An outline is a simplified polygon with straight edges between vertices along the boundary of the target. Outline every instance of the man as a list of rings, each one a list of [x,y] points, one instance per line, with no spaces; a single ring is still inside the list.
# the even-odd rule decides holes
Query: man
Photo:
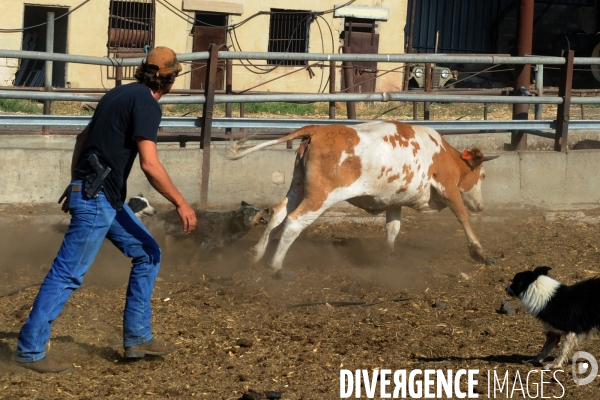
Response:
[[[148,355],[166,355],[176,349],[152,337],[150,302],[155,279],[160,266],[161,250],[149,232],[126,204],[126,182],[136,156],[140,154],[140,165],[150,184],[174,205],[183,223],[183,231],[190,233],[196,226],[195,213],[174,185],[158,158],[156,140],[162,114],[157,101],[170,90],[181,68],[174,52],[167,47],[157,47],[150,52],[135,74],[137,82],[115,88],[106,94],[99,103],[90,123],[77,137],[72,160],[72,182],[58,201],[63,211],[71,213],[71,222],[61,247],[40,289],[27,320],[20,332],[15,358],[20,366],[42,373],[63,373],[72,371],[72,365],[55,361],[46,355],[45,347],[50,335],[51,324],[58,316],[72,292],[81,286],[84,274],[88,271],[104,239],[108,239],[127,256],[133,259],[127,290],[123,321],[124,358],[139,358]]]

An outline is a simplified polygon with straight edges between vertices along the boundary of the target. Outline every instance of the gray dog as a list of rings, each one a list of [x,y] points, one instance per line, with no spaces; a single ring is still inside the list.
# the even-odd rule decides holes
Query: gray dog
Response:
[[[154,218],[163,223],[164,232],[167,240],[167,248],[174,241],[190,240],[197,244],[201,253],[207,253],[214,249],[231,245],[237,241],[254,227],[260,224],[268,224],[266,218],[269,214],[269,209],[257,207],[242,201],[240,207],[234,211],[222,212],[195,209],[196,216],[198,221],[196,229],[189,234],[185,234],[182,230],[180,217],[175,210],[157,214]],[[140,216],[153,216],[155,211],[141,193],[136,197],[131,198],[128,203],[133,212]]]

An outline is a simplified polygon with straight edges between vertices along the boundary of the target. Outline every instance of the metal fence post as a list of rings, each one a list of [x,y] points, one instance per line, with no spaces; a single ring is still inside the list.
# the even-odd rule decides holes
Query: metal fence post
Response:
[[[519,6],[518,29],[518,38],[517,55],[520,57],[532,54],[532,45],[534,18],[534,0],[519,0]],[[530,86],[531,64],[515,66],[515,76],[514,95],[523,95],[518,92],[522,86],[528,90]],[[511,138],[511,146],[513,150],[527,150],[527,133],[521,130],[512,131]],[[527,120],[528,116],[529,104],[513,104],[513,120]]]
[[[336,66],[336,62],[335,61],[331,61],[329,67],[329,93],[331,94],[335,94],[336,71],[335,70]],[[335,105],[335,101],[331,101],[333,102],[329,102],[329,118],[331,119],[335,119],[336,111]]]
[[[344,61],[342,65],[344,75],[345,87],[345,93],[354,93],[354,65],[352,62]],[[356,119],[356,102],[346,102],[347,108],[347,119]],[[350,48],[348,47],[343,47],[343,54],[350,54]]]
[[[115,86],[119,86],[122,85],[123,75],[123,66],[121,65],[117,65],[115,68]]]
[[[232,94],[232,67],[233,61],[227,58],[226,63],[226,94]],[[232,117],[232,103],[226,103],[226,108],[225,112],[227,117]],[[231,134],[232,130],[230,127],[225,129],[226,134]]]
[[[424,88],[426,93],[430,93],[432,90],[432,74],[433,68],[431,63],[426,63],[425,66],[425,88]],[[424,107],[424,120],[430,120],[430,110],[431,102],[425,102],[423,103]]]
[[[46,46],[46,53],[53,53],[54,43],[54,12],[48,12],[47,15]],[[45,61],[45,79],[44,86],[46,91],[52,91],[53,61]],[[44,115],[50,115],[52,102],[51,100],[45,100],[43,106],[43,111]],[[50,127],[45,126],[41,129],[43,134],[50,134]]]
[[[210,169],[210,151],[212,123],[214,108],[214,99],[217,75],[218,51],[221,45],[211,44],[209,51],[209,57],[207,61],[207,68],[205,84],[205,102],[202,115],[201,130],[200,147],[203,151],[202,173],[200,195],[200,202],[203,207],[208,203],[208,193]]]
[[[563,102],[557,106],[557,111],[555,141],[554,150],[566,153],[568,148],[568,129],[570,117],[570,107],[573,71],[574,51],[572,50],[562,52],[565,59],[565,64],[561,66],[561,73],[558,96],[562,98]]]
[[[538,98],[543,96],[543,68],[544,68],[543,64],[537,64],[535,68],[535,84]],[[539,103],[535,105],[535,119],[540,121],[543,117],[543,104]]]

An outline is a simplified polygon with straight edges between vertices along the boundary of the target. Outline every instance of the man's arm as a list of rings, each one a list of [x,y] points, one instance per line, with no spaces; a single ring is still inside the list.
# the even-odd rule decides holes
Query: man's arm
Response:
[[[86,140],[88,135],[89,129],[89,125],[84,128],[84,130],[77,135],[71,163],[71,180],[74,179],[74,169],[78,162],[82,147]],[[68,198],[69,187],[67,187],[57,202],[60,204],[62,203],[61,208],[65,213],[68,212],[69,201],[63,201]]]
[[[149,182],[157,191],[174,205],[183,223],[183,230],[188,233],[194,230],[196,225],[196,216],[194,211],[185,200],[179,191],[174,185],[164,167],[158,158],[157,145],[153,141],[140,137],[136,137],[137,144],[140,158],[140,165]]]
[[[89,124],[84,130],[77,135],[71,163],[71,179],[75,178],[74,177],[74,169],[78,162],[82,147],[86,140],[88,135],[89,129]]]

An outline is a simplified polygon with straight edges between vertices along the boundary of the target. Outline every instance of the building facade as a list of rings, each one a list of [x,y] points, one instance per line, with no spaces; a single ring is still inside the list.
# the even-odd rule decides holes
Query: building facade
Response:
[[[179,53],[208,50],[209,43],[225,44],[231,51],[263,52],[336,53],[340,52],[396,54],[404,53],[407,0],[357,0],[350,2],[327,0],[228,0],[38,0],[33,4],[18,0],[12,0],[4,5],[0,18],[0,49],[45,51],[47,12],[55,12],[54,52],[78,55],[118,57],[140,57],[150,48],[162,45],[169,46]],[[237,91],[252,88],[257,91],[286,92],[315,92],[327,90],[329,73],[322,63],[257,60],[235,60],[232,88]],[[114,87],[117,76],[113,67],[53,62],[53,85],[58,87],[89,88]],[[361,92],[402,90],[402,65],[389,63],[363,63],[357,65],[355,73],[356,90]],[[43,86],[43,61],[0,59],[0,85]],[[204,70],[202,62],[184,64],[184,73],[176,84],[177,88],[203,89],[204,83]],[[134,68],[124,68],[123,82],[132,78]],[[340,90],[343,84],[338,68],[336,89]],[[224,75],[221,70],[217,87],[224,87]],[[392,69],[397,69],[374,80],[375,76]],[[334,9],[347,3],[346,7]]]

